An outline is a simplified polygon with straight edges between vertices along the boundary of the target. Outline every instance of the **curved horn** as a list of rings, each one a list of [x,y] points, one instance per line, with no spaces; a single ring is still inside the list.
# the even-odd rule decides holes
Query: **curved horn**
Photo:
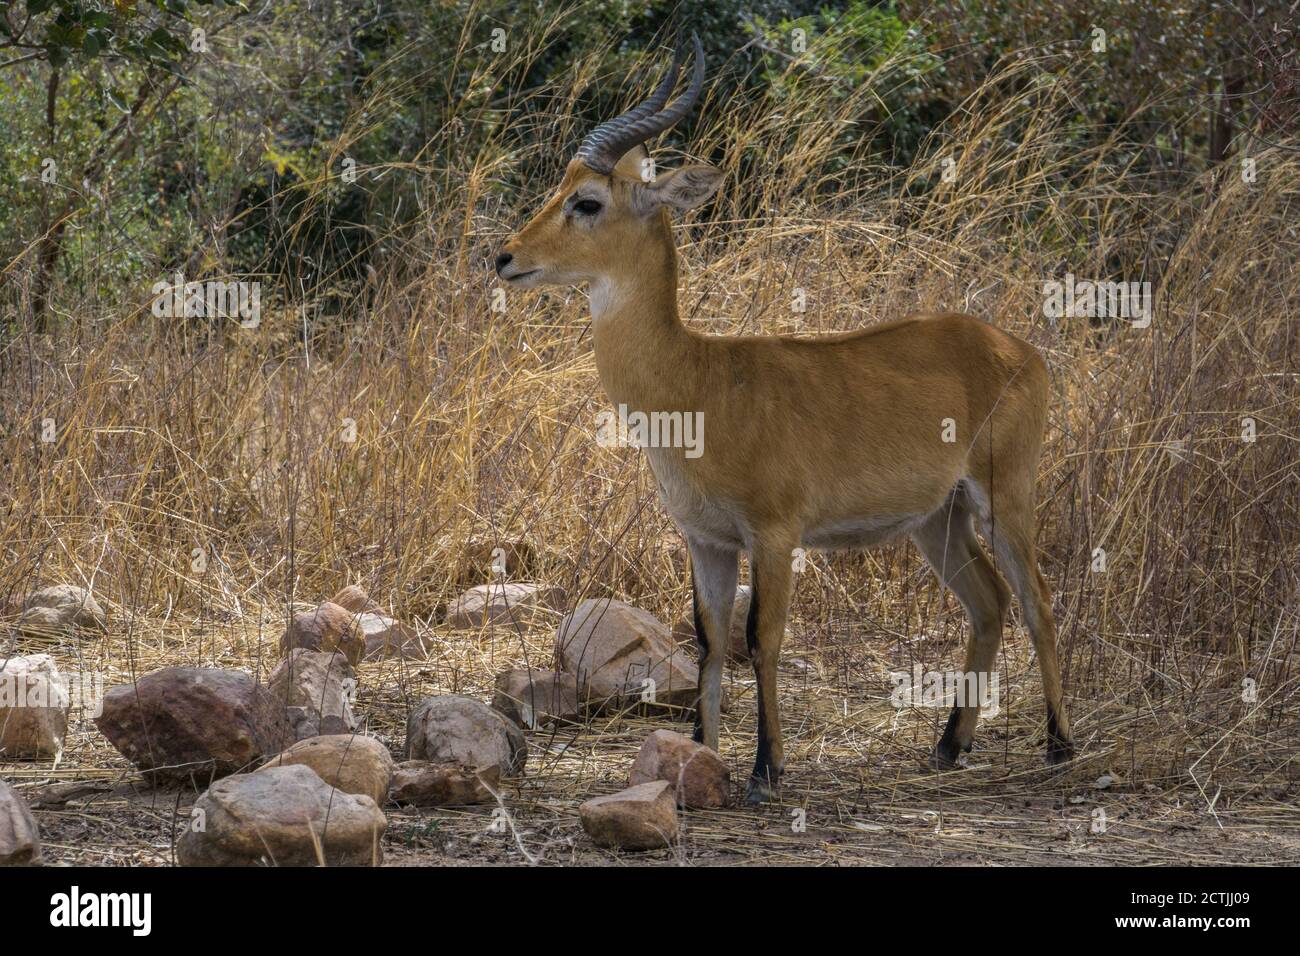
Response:
[[[618,161],[629,149],[666,130],[679,121],[696,102],[703,86],[705,67],[702,45],[697,35],[692,33],[694,60],[692,80],[686,92],[669,106],[663,107],[679,72],[682,59],[680,50],[675,54],[669,71],[649,99],[639,106],[599,126],[586,137],[577,151],[576,158],[593,171],[606,175],[611,174]]]

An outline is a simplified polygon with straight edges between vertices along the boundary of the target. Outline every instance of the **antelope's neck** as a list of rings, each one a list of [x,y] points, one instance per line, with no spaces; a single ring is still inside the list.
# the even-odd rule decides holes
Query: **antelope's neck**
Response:
[[[593,344],[598,371],[608,397],[615,405],[626,404],[630,410],[693,410],[697,395],[696,383],[698,339],[682,326],[677,309],[677,275],[676,252],[670,241],[648,252],[633,268],[618,276],[594,281],[589,290],[593,324]]]

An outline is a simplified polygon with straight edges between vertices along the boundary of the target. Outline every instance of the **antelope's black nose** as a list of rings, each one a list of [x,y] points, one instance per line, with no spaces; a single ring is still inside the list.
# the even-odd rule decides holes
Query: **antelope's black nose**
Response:
[[[510,264],[513,259],[513,255],[507,252],[502,252],[496,257],[495,262],[496,272],[500,273],[504,268]]]

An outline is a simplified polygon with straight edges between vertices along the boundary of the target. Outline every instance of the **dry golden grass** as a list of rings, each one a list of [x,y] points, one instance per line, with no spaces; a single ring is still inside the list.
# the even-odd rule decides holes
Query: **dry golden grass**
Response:
[[[924,310],[969,310],[1035,343],[1047,357],[1056,386],[1040,483],[1040,557],[1055,592],[1063,668],[1081,758],[1061,775],[1044,772],[1038,672],[1014,616],[1001,657],[1003,712],[981,724],[969,770],[934,777],[921,767],[945,713],[890,708],[888,670],[957,668],[966,629],[960,609],[905,543],[858,555],[816,556],[799,580],[781,681],[789,770],[781,807],[691,814],[681,846],[645,862],[1297,862],[1298,731],[1297,359],[1299,142],[1257,153],[1259,180],[1246,184],[1228,167],[1172,183],[1132,172],[1137,146],[1121,126],[1099,147],[1079,147],[1068,63],[1030,56],[1002,69],[938,131],[913,169],[888,170],[863,154],[830,174],[825,162],[855,105],[811,83],[794,103],[728,101],[728,90],[711,90],[694,154],[722,163],[729,183],[706,220],[680,225],[683,317],[702,332],[806,333],[850,329]],[[96,672],[111,686],[170,663],[270,670],[285,616],[351,582],[439,639],[429,660],[364,664],[359,710],[397,751],[408,709],[427,693],[487,694],[500,669],[551,660],[551,630],[452,632],[437,623],[468,542],[530,540],[539,554],[534,579],[564,588],[571,606],[587,595],[616,595],[676,622],[690,601],[684,551],[637,450],[597,447],[593,422],[602,405],[581,293],[512,293],[496,312],[486,255],[555,182],[577,134],[568,114],[585,77],[509,99],[527,117],[469,156],[441,150],[391,169],[427,183],[427,212],[417,228],[381,238],[388,266],[336,316],[317,303],[275,299],[257,329],[204,332],[150,316],[145,288],[136,302],[65,302],[79,319],[47,335],[19,334],[0,352],[0,591],[7,633],[24,595],[45,582],[90,585],[112,620],[104,638],[41,645],[9,633],[0,650],[54,652],[65,669]],[[528,774],[504,794],[516,832],[488,834],[484,812],[394,813],[388,839],[390,861],[612,861],[584,841],[575,812],[581,797],[618,788],[643,735],[666,720],[623,713],[555,737],[533,734]],[[179,796],[118,789],[39,814],[52,856],[100,862],[168,862]],[[1041,282],[1066,274],[1156,282],[1151,327],[1043,318]],[[84,724],[59,765],[0,763],[0,772],[32,794],[51,780],[133,781],[127,764]],[[742,780],[754,746],[752,674],[732,671],[722,754]],[[502,188],[507,172],[529,168],[531,195]],[[381,90],[372,104],[401,109],[401,90]],[[942,157],[956,158],[956,181],[938,184]],[[38,440],[44,418],[57,422],[57,443]],[[1099,806],[1110,820],[1106,833],[1089,832]],[[1096,547],[1108,553],[1105,573],[1089,570]],[[794,808],[807,811],[807,832],[790,829]],[[1244,417],[1257,421],[1257,441],[1241,440]],[[790,308],[796,288],[806,290],[807,312]],[[356,442],[342,441],[345,418],[356,422]],[[477,106],[456,122],[486,122]]]

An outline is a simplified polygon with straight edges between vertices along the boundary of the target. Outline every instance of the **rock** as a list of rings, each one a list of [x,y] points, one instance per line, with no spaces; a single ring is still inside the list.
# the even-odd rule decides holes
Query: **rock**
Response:
[[[476,768],[453,762],[434,762],[419,760],[408,760],[397,765],[390,787],[389,798],[394,803],[418,806],[460,806],[494,802],[493,791],[499,787],[501,769],[496,765]]]
[[[749,664],[750,660],[747,642],[747,621],[752,593],[750,585],[740,585],[737,589],[728,638],[727,661],[733,664]],[[673,638],[680,643],[688,643],[692,649],[698,648],[693,621],[683,620],[673,627]],[[792,640],[790,629],[786,628],[784,634],[785,641]]]
[[[589,800],[579,805],[582,826],[598,846],[630,850],[660,849],[672,844],[678,833],[678,821],[675,797],[671,785],[664,781],[655,781],[628,788],[618,793]]]
[[[135,683],[111,688],[104,697],[101,714],[94,719],[101,733],[153,783],[219,777],[239,771],[284,748],[293,739],[284,709],[275,696],[244,672],[213,668],[169,667],[148,674]]]
[[[39,654],[21,657],[0,657],[0,759],[40,757],[55,757],[61,752],[66,731],[71,700],[68,684],[49,655]]]
[[[472,587],[451,603],[447,612],[446,623],[454,629],[477,629],[491,624],[511,627],[520,632],[545,621],[562,602],[562,594],[558,589],[546,588],[530,583],[509,583],[500,582]]]
[[[41,850],[38,827],[32,814],[21,796],[4,781],[0,781],[0,867],[15,866],[35,866],[41,864]]]
[[[379,806],[385,802],[394,768],[394,762],[387,748],[379,741],[371,737],[349,734],[315,736],[299,741],[273,758],[256,772],[264,772],[273,767],[300,765],[308,766],[329,785],[347,793],[368,796]]]
[[[507,777],[521,772],[527,759],[527,743],[520,729],[499,713],[478,700],[456,695],[428,697],[411,713],[407,726],[407,745],[409,759],[459,763],[473,767],[495,766]]]
[[[297,612],[292,617],[281,640],[281,654],[286,657],[293,648],[302,648],[315,651],[336,651],[343,654],[354,668],[359,664],[365,652],[365,641],[355,615],[346,609],[331,602],[325,602],[312,611]]]
[[[349,734],[360,725],[353,712],[351,702],[356,685],[355,673],[344,657],[336,652],[327,653],[296,648],[277,666],[268,679],[267,690],[285,712],[295,741],[320,735]]]
[[[348,585],[339,591],[328,603],[336,604],[353,614],[359,614],[372,607],[372,603],[367,593],[360,587],[356,585]]]
[[[633,787],[657,780],[666,781],[673,786],[680,806],[694,808],[714,808],[727,806],[730,798],[730,776],[728,767],[713,750],[681,734],[666,730],[655,730],[646,740],[630,770],[628,782]]]
[[[356,619],[361,628],[365,643],[365,659],[398,657],[403,658],[423,658],[427,656],[428,650],[414,628],[377,612],[363,612]]]
[[[176,844],[177,860],[183,866],[315,866],[366,866],[382,864],[381,839],[388,821],[370,797],[350,794],[332,788],[307,766],[293,765],[229,777],[214,783],[194,805],[189,826]]]
[[[580,717],[578,689],[576,680],[572,675],[543,670],[521,668],[507,671],[497,676],[492,707],[522,727],[532,729],[552,723],[576,722]]]
[[[70,636],[75,628],[105,630],[106,619],[102,609],[93,596],[85,589],[71,585],[55,585],[40,589],[27,597],[17,627],[20,632],[31,636],[62,637]]]
[[[673,640],[669,629],[648,612],[613,599],[587,599],[562,621],[557,634],[557,659],[561,670],[574,675],[586,701],[593,703],[618,702],[639,697],[651,703],[689,705],[695,701],[699,678],[697,666]]]

